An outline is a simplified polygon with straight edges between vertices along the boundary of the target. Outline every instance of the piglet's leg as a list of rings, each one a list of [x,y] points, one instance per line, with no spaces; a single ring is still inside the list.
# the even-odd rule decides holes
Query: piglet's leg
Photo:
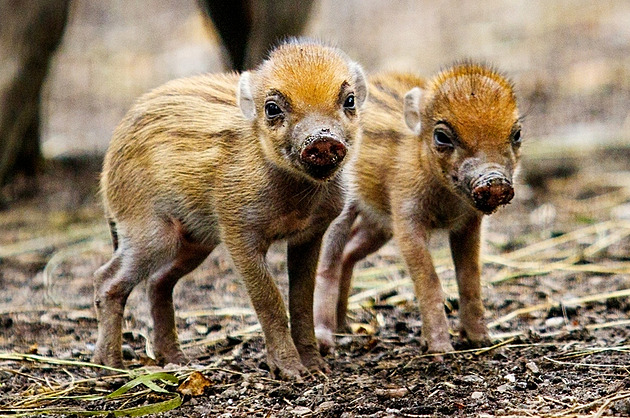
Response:
[[[124,308],[129,295],[135,286],[147,276],[147,260],[133,256],[130,250],[123,245],[117,249],[112,259],[95,272],[94,279],[94,301],[98,323],[98,335],[93,358],[93,362],[113,367],[122,368],[123,364],[121,347],[122,343],[122,324]]]
[[[263,244],[254,236],[248,235],[238,231],[226,231],[224,241],[229,251],[236,268],[243,279],[264,334],[267,350],[268,361],[271,373],[285,379],[292,379],[301,380],[301,375],[308,372],[301,360],[290,334],[285,305],[281,295],[270,273],[265,260],[268,244]]]
[[[480,235],[481,217],[475,217],[461,229],[450,233],[450,246],[455,267],[460,299],[461,336],[466,338],[475,346],[487,345],[490,341],[484,318],[484,309],[481,297],[480,270]]]
[[[314,312],[315,334],[319,344],[320,351],[324,354],[328,353],[334,346],[334,333],[337,329],[337,308],[340,301],[340,289],[342,277],[342,257],[345,246],[349,239],[352,226],[358,214],[355,204],[349,203],[344,208],[342,212],[330,225],[325,235],[317,271],[314,298]],[[353,273],[350,268],[350,275]]]
[[[317,343],[315,338],[313,316],[313,296],[318,258],[322,238],[319,236],[304,243],[298,244],[289,244],[287,253],[288,259],[289,291],[289,307],[292,338],[299,353],[303,364],[311,371],[318,371],[329,372],[329,367],[322,358],[317,348]]]
[[[179,279],[197,267],[207,256],[211,252],[212,248],[203,247],[190,242],[181,236],[177,253],[173,259],[167,262],[150,277],[147,290],[154,327],[153,339],[156,358],[160,363],[166,364],[170,363],[181,364],[188,362],[180,348],[175,321],[175,315],[173,303],[173,288]]]
[[[352,274],[355,264],[369,255],[381,248],[392,236],[390,231],[382,229],[380,226],[368,221],[363,216],[359,216],[358,220],[352,230],[351,240],[346,244],[342,258],[341,279],[340,284],[339,299],[337,307],[337,330],[343,330],[346,326],[346,320],[348,301],[350,291]]]
[[[419,302],[422,322],[422,331],[423,339],[430,353],[439,353],[448,352],[453,350],[450,340],[444,306],[444,297],[439,277],[435,271],[428,247],[428,234],[422,226],[412,220],[412,216],[394,216],[394,234],[397,238],[400,249],[407,265],[414,285],[415,292]]]

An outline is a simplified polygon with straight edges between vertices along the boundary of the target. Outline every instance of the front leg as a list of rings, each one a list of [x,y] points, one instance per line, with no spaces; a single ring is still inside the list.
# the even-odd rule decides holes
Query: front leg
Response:
[[[288,245],[289,304],[291,326],[291,334],[296,347],[301,357],[302,362],[309,370],[328,372],[329,368],[319,353],[314,331],[313,312],[313,301],[316,271],[322,238],[322,233],[304,243]]]
[[[422,331],[423,339],[427,346],[428,352],[433,353],[440,353],[452,351],[444,306],[444,297],[440,281],[433,264],[428,248],[428,232],[424,226],[410,215],[402,216],[394,213],[394,235],[397,239],[401,251],[409,270],[414,286],[415,292],[419,302],[422,321]]]
[[[347,304],[340,295],[345,288],[349,290],[353,264],[349,269],[344,277],[342,265],[344,249],[349,239],[353,223],[357,217],[358,212],[355,204],[348,202],[342,212],[330,225],[325,236],[316,276],[314,300],[314,309],[315,333],[322,353],[327,353],[334,348],[334,333],[338,331],[339,322],[345,323],[345,308]],[[343,310],[343,315],[339,315],[339,310]]]
[[[490,341],[487,328],[484,319],[484,309],[481,297],[480,268],[480,242],[481,216],[475,216],[460,229],[451,231],[449,236],[452,256],[455,267],[460,299],[460,317],[462,337],[467,338],[473,345],[478,346],[488,345]]]
[[[301,375],[307,373],[307,370],[301,362],[299,354],[290,335],[285,305],[281,295],[269,271],[265,258],[269,245],[253,236],[226,231],[224,241],[229,251],[237,270],[243,278],[251,301],[263,330],[267,351],[268,363],[272,374],[277,375],[284,379],[294,379],[301,380]]]

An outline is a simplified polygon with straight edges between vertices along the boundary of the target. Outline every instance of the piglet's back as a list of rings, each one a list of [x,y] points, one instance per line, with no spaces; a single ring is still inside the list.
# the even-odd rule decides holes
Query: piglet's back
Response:
[[[246,135],[248,124],[238,108],[236,95],[238,82],[238,74],[210,74],[190,78],[174,80],[142,96],[130,110],[116,129],[105,158],[101,182],[101,187],[107,211],[120,216],[143,208],[143,203],[157,199],[161,193],[183,190],[177,186],[184,186],[186,190],[207,186],[212,183],[225,159],[229,157],[234,147],[254,146],[255,138]],[[134,199],[135,205],[126,204]],[[201,189],[195,194],[204,194]]]
[[[363,113],[362,121],[364,130],[358,157],[359,161],[355,168],[356,175],[355,186],[363,200],[369,203],[370,207],[384,214],[390,214],[389,193],[388,186],[391,182],[383,179],[389,179],[395,170],[398,147],[403,137],[412,133],[403,120],[403,105],[405,94],[414,87],[424,88],[426,84],[425,79],[412,73],[388,72],[382,72],[369,77],[369,94]]]

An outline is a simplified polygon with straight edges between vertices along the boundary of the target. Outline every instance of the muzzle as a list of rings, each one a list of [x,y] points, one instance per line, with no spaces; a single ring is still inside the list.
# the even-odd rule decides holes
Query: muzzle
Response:
[[[332,176],[346,156],[347,148],[345,144],[337,139],[326,129],[322,129],[320,133],[310,136],[305,140],[300,152],[300,160],[310,175],[320,180],[328,178]]]
[[[497,210],[498,207],[508,204],[514,196],[514,189],[509,175],[505,173],[502,167],[496,164],[483,164],[479,167],[473,169],[471,175],[466,176],[465,186],[475,207],[476,208],[486,214],[490,214]]]

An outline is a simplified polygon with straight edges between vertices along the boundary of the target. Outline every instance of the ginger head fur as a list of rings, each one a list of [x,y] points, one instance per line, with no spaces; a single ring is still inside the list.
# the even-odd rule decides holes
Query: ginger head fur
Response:
[[[366,80],[361,67],[336,48],[324,47],[318,43],[302,43],[293,40],[280,45],[257,69],[242,74],[239,84],[239,105],[246,119],[252,121],[254,130],[259,132],[265,156],[279,166],[294,172],[309,174],[317,180],[327,180],[334,171],[320,170],[316,173],[310,172],[309,167],[305,168],[300,156],[306,141],[321,134],[329,134],[350,150],[359,132],[359,111],[367,96]],[[342,165],[339,161],[335,169]]]
[[[491,213],[498,207],[493,204],[482,205],[470,200],[475,174],[471,172],[470,166],[496,165],[501,167],[501,175],[511,182],[520,156],[521,134],[520,118],[513,87],[510,81],[490,67],[470,62],[461,62],[441,72],[428,82],[425,89],[415,88],[405,96],[405,119],[409,128],[416,132],[422,142],[421,152],[426,153],[431,157],[417,159],[434,166],[428,172],[437,173],[440,181],[447,188],[463,196],[475,207],[485,213]]]

